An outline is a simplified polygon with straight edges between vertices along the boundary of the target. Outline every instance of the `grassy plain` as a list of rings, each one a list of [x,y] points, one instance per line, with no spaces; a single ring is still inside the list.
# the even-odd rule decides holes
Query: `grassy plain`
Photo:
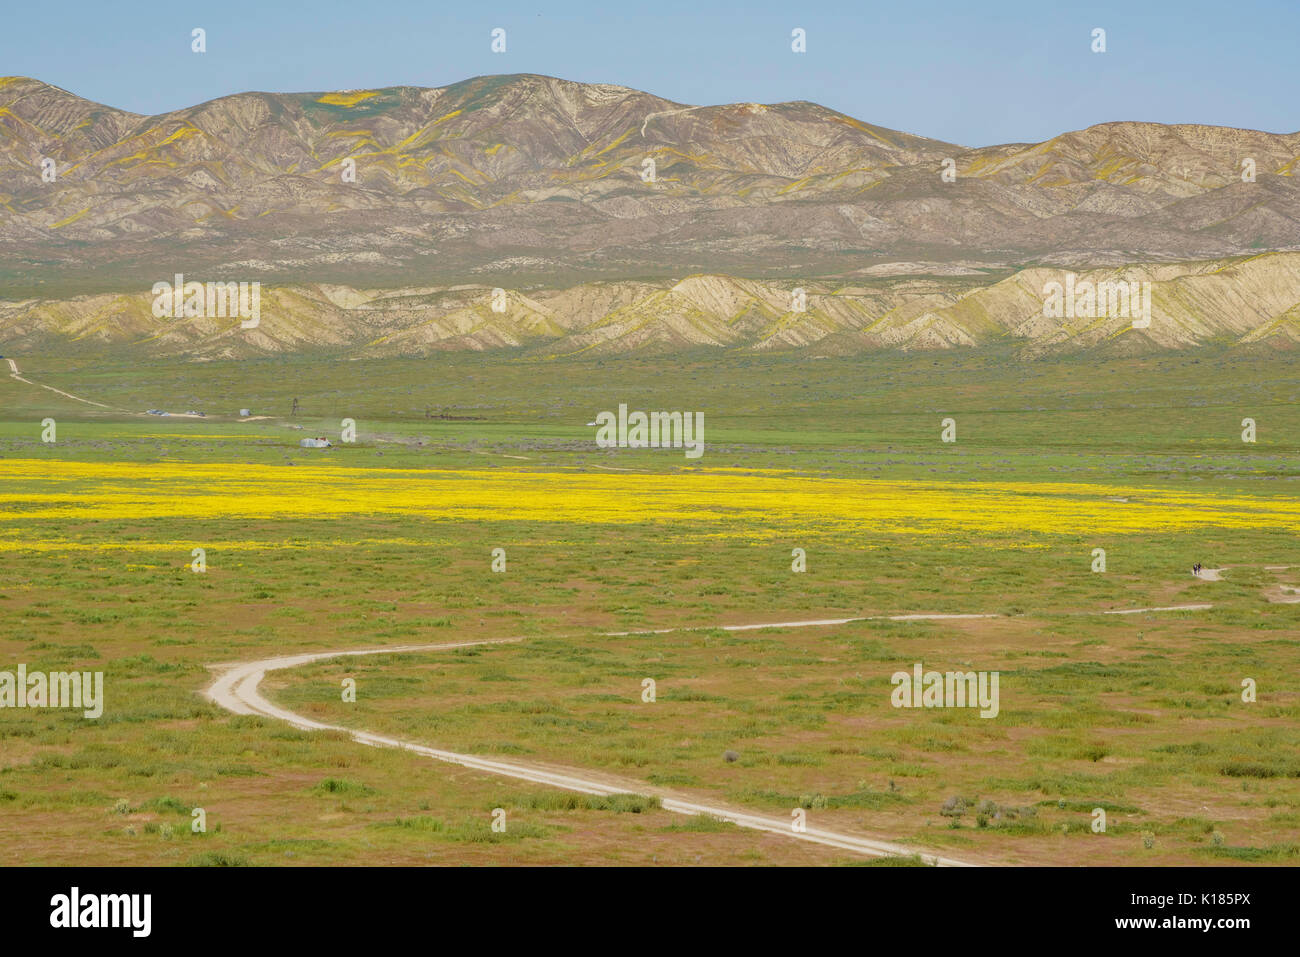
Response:
[[[1300,855],[1300,604],[1279,603],[1300,581],[1300,567],[1300,375],[1288,359],[1202,353],[1142,359],[1019,363],[995,352],[823,359],[708,355],[550,363],[470,356],[351,363],[324,356],[197,364],[16,356],[25,377],[122,410],[103,410],[0,376],[0,669],[104,670],[109,704],[99,721],[56,710],[0,711],[0,861],[7,863],[849,863],[847,854],[670,814],[645,801],[593,802],[219,710],[199,697],[213,664],[287,652],[512,636],[525,642],[446,653],[329,661],[269,676],[263,686],[280,702],[319,719],[455,749],[599,771],[629,782],[781,814],[800,804],[816,822],[978,861],[1040,863],[1294,863]],[[707,453],[693,461],[677,450],[597,450],[586,422],[623,401],[633,409],[703,410]],[[999,670],[1002,713],[891,708],[889,675],[920,661],[928,669]],[[955,622],[862,622],[830,628],[603,637],[604,632],[915,612],[989,613],[1006,617]],[[324,452],[297,447],[302,435],[338,435],[342,417],[356,419],[359,441]],[[1210,601],[1209,611],[1103,615],[1098,612]],[[207,410],[207,420],[140,416],[146,408]],[[1187,570],[1193,561],[1227,569],[1221,582],[1195,581]],[[207,809],[208,833],[190,833],[189,810]],[[511,815],[505,836],[488,828],[493,807]],[[958,442],[940,443],[940,418],[957,420]],[[357,703],[340,701],[342,678],[358,679]],[[1094,807],[1108,809],[1107,833],[1091,832]],[[642,678],[658,681],[658,701],[641,702]],[[1241,442],[1242,418],[1257,421],[1258,442]],[[807,550],[807,573],[790,571],[794,547]],[[1259,701],[1242,703],[1240,681],[1254,678]],[[57,420],[57,443],[40,441],[45,416]],[[1092,549],[1106,549],[1107,572],[1092,573]],[[191,572],[192,549],[206,550],[207,572]],[[506,573],[489,568],[496,547],[507,550]],[[240,406],[270,418],[239,423]]]

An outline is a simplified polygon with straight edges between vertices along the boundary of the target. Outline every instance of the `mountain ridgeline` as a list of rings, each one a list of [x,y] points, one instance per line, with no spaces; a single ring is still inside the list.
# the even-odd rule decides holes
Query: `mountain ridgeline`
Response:
[[[1045,142],[969,148],[879,127],[808,102],[691,107],[627,88],[518,75],[474,78],[451,86],[296,94],[242,93],[154,117],[119,111],[30,78],[0,78],[0,346],[63,342],[69,349],[103,345],[207,358],[317,348],[373,355],[506,347],[554,355],[688,348],[853,350],[943,348],[1009,341],[1029,355],[1075,349],[1148,350],[1199,344],[1292,346],[1300,297],[1300,134],[1121,121],[1063,134]],[[150,287],[179,273],[198,280],[262,283],[264,321],[251,330],[220,318],[156,316]],[[1136,329],[1115,315],[1053,314],[1046,289],[1065,274],[1149,285],[1152,325]],[[497,287],[507,290],[503,309],[489,302]]]
[[[257,273],[248,279],[361,280],[376,269],[455,282],[477,274],[533,274],[552,280],[718,271],[744,275],[851,275],[856,268],[901,258],[1011,265],[1042,261],[1087,265],[1212,258],[1300,247],[1300,136],[1192,125],[1116,122],[1061,135],[1043,143],[969,148],[881,128],[808,102],[691,107],[622,87],[522,75],[477,78],[446,87],[297,94],[242,93],[150,118],[102,106],[32,79],[0,78],[0,243],[11,280],[26,270],[50,281],[108,265],[134,273],[165,248],[179,269],[226,267]],[[42,176],[42,160],[52,160],[54,180]]]

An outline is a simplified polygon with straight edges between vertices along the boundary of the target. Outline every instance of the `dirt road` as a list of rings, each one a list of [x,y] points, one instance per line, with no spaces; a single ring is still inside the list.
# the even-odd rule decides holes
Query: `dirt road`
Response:
[[[395,646],[361,650],[326,651],[270,658],[230,665],[213,666],[220,676],[203,692],[208,699],[233,713],[274,718],[304,730],[328,730],[344,732],[357,742],[372,746],[397,748],[488,773],[587,794],[606,796],[617,793],[640,793],[659,797],[665,810],[690,815],[707,815],[748,827],[869,856],[907,856],[919,853],[923,861],[940,866],[973,866],[965,862],[878,839],[832,831],[810,825],[800,832],[793,829],[792,820],[702,802],[679,793],[649,786],[643,782],[573,769],[486,758],[448,751],[359,730],[314,721],[271,703],[258,691],[265,674],[327,659],[380,654],[439,651],[475,646],[521,642],[521,637],[467,642]],[[919,614],[833,619],[800,620],[743,625],[715,626],[727,631],[834,626],[859,621],[880,620],[903,621],[999,618],[998,614]],[[1106,615],[1208,609],[1209,603],[1101,612]],[[605,637],[665,633],[699,629],[678,628],[648,631],[607,633]]]
[[[620,793],[648,794],[659,797],[665,810],[688,815],[709,815],[745,827],[812,842],[867,856],[909,856],[919,853],[924,862],[940,866],[971,866],[964,862],[875,839],[818,828],[809,823],[804,831],[794,831],[791,818],[781,818],[695,801],[673,792],[634,781],[573,769],[549,767],[462,754],[312,720],[268,702],[257,689],[266,672],[291,668],[326,659],[364,655],[438,651],[475,646],[517,642],[523,639],[501,639],[468,642],[390,647],[363,650],[331,651],[266,659],[229,666],[204,693],[209,700],[237,714],[256,715],[277,719],[304,730],[330,730],[344,732],[360,743],[373,746],[399,748],[439,760],[490,773],[574,792],[604,796]],[[778,627],[792,627],[798,624],[787,623]]]
[[[14,359],[6,358],[10,371],[11,378],[32,385],[43,388],[70,399],[86,404],[119,412],[127,411],[77,396],[47,385],[34,382],[22,376]]]

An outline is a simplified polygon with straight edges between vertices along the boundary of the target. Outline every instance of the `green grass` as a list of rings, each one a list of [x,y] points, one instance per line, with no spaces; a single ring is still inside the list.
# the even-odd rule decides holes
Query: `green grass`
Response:
[[[453,520],[369,512],[363,500],[307,516],[176,518],[33,517],[33,495],[94,493],[101,485],[59,472],[64,462],[221,464],[234,483],[250,465],[298,470],[333,466],[569,475],[603,466],[674,476],[702,467],[892,481],[1083,483],[1265,501],[1297,498],[1300,376],[1287,360],[1202,353],[1126,360],[1013,363],[995,352],[809,359],[778,355],[532,362],[467,355],[361,363],[314,357],[188,364],[18,356],[29,378],[125,408],[206,409],[204,422],[108,415],[0,376],[0,460],[41,460],[49,471],[0,489],[0,668],[104,670],[109,706],[97,722],[70,711],[7,711],[0,726],[0,833],[10,862],[309,863],[449,860],[522,861],[665,859],[696,836],[733,864],[755,845],[753,833],[665,813],[651,794],[592,798],[549,791],[503,794],[500,780],[354,744],[343,734],[300,732],[270,720],[229,715],[200,698],[212,664],[310,650],[520,636],[520,644],[328,661],[268,676],[263,689],[285,705],[326,723],[366,728],[452,749],[586,768],[627,780],[629,791],[673,788],[781,816],[797,806],[828,825],[1001,859],[1285,863],[1300,795],[1295,605],[1268,603],[1265,592],[1297,578],[1256,566],[1299,564],[1294,527],[1146,527],[1101,543],[1088,527],[1037,535],[927,534],[887,527],[803,530],[794,542],[759,525]],[[622,401],[634,408],[704,410],[708,451],[695,465],[675,451],[597,450],[585,422]],[[1004,702],[993,722],[966,712],[891,709],[888,676],[917,660],[929,667],[998,669]],[[871,621],[827,629],[601,637],[607,631],[920,611],[1002,613],[996,624]],[[973,807],[951,827],[939,808],[953,794],[1039,812],[978,827]],[[1212,612],[1124,616],[1078,615],[1080,610],[1184,603],[1211,596]],[[301,434],[336,434],[343,416],[358,420],[359,442],[324,454],[296,447]],[[1240,566],[1219,583],[1193,583],[1185,569],[1194,560]],[[217,415],[244,406],[284,418],[242,424]],[[493,807],[509,810],[508,839],[489,836]],[[209,833],[191,833],[186,818],[195,806],[209,809]],[[68,851],[36,847],[35,832],[66,834]],[[508,547],[509,573],[488,572],[490,549]],[[958,419],[958,444],[938,442],[940,417]],[[190,548],[207,547],[209,572],[192,574]],[[58,420],[58,444],[40,443],[40,419]],[[1108,573],[1090,573],[1090,550],[1107,547]],[[1243,416],[1259,422],[1258,444],[1239,441]],[[808,550],[808,573],[790,573],[793,546]],[[1259,702],[1240,702],[1241,678],[1258,682]],[[1089,831],[1093,807],[1108,811],[1107,833]],[[640,702],[642,678],[657,680],[657,702]],[[341,701],[342,678],[357,679],[357,703]],[[1203,824],[1223,831],[1228,843],[1210,848]],[[1142,849],[1139,830],[1156,830],[1156,848]]]

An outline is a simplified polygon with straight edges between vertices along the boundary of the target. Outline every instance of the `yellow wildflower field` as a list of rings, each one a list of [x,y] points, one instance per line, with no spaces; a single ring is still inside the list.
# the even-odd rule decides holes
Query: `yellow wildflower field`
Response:
[[[1293,497],[1193,492],[1080,483],[893,481],[705,469],[656,474],[628,473],[594,474],[499,469],[446,470],[177,463],[92,463],[0,460],[0,531],[10,549],[31,538],[14,527],[44,520],[285,519],[407,515],[433,521],[518,522],[612,525],[673,525],[685,533],[761,540],[792,531],[965,537],[973,534],[1013,541],[1024,536],[1178,532],[1210,527],[1300,530],[1300,500]]]

